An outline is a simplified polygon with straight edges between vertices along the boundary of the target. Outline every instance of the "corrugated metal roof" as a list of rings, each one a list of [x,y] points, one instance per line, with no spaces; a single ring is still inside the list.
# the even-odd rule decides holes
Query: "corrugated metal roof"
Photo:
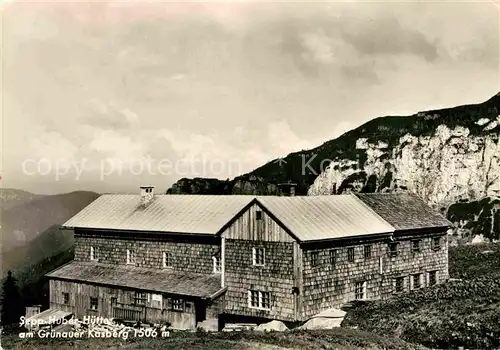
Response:
[[[394,228],[384,220],[354,195],[332,195],[330,196],[313,196],[279,197],[264,196],[258,197],[258,201],[273,214],[301,241],[311,241],[377,234],[390,233],[394,232]]]
[[[98,229],[129,230],[161,232],[189,233],[196,234],[215,234],[250,202],[255,196],[237,195],[156,195],[154,200],[146,207],[140,206],[140,195],[116,194],[106,194],[101,196],[65,223],[63,227],[93,228]]]
[[[69,227],[120,230],[207,234],[215,235],[247,205],[251,203],[255,198],[273,214],[301,241],[310,241],[395,232],[394,225],[386,221],[360,199],[353,195],[311,196],[282,197],[270,196],[230,195],[157,195],[152,203],[145,207],[141,205],[139,195],[108,194],[101,196],[72,218],[62,226]]]
[[[117,265],[113,265],[98,263],[73,261],[53,271],[46,275],[47,277],[68,280],[95,283],[106,285],[134,288],[141,290],[199,297],[208,297],[216,293],[221,290],[221,279],[220,274],[216,274],[204,275],[166,269],[156,269],[144,268],[133,266]]]
[[[452,226],[451,222],[434,210],[415,194],[408,192],[400,192],[398,193],[382,193],[356,194],[359,198],[371,208],[386,221],[396,228],[396,230],[402,230],[426,228]]]

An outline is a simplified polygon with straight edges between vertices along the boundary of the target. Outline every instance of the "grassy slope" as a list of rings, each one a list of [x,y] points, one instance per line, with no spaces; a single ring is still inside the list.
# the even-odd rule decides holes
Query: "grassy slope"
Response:
[[[464,246],[451,248],[449,256],[450,268],[450,277],[462,279],[439,286],[424,289],[399,296],[390,300],[371,303],[359,307],[348,313],[343,325],[356,325],[362,329],[386,336],[396,335],[410,342],[417,342],[426,346],[437,348],[456,348],[460,346],[475,348],[487,348],[500,347],[500,244],[483,244],[475,246]]]
[[[184,332],[172,333],[170,338],[140,338],[124,340],[114,339],[49,340],[43,339],[20,340],[13,336],[4,337],[2,346],[7,349],[50,349],[58,347],[68,347],[90,349],[114,349],[118,348],[137,349],[249,349],[281,349],[285,348],[292,349],[388,349],[418,349],[422,347],[407,343],[399,339],[386,338],[364,331],[340,328],[326,331],[313,331],[271,332],[266,333],[258,332],[234,332],[226,333]]]

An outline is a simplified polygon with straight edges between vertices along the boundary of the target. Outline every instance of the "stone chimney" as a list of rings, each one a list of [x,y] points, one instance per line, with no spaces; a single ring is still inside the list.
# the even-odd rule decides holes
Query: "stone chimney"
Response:
[[[141,189],[140,196],[141,204],[145,206],[147,206],[154,198],[154,186],[152,185],[147,185],[145,186],[140,186],[140,191]]]
[[[278,185],[280,196],[295,196],[295,192],[297,184],[290,181],[286,183],[284,183],[278,184]]]

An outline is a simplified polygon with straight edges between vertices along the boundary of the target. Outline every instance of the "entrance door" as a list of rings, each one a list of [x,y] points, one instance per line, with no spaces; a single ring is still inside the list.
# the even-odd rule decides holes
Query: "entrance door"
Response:
[[[206,302],[205,302],[201,300],[195,302],[195,309],[196,319],[196,323],[206,320]]]

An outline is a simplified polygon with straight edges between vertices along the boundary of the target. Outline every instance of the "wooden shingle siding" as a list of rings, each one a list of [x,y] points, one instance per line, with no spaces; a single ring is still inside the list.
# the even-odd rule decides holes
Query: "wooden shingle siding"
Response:
[[[293,251],[294,244],[286,242],[260,242],[248,240],[240,240],[226,239],[225,244],[226,248],[225,257],[225,278],[227,289],[225,297],[225,312],[231,314],[293,321],[295,317],[294,305],[295,301],[292,292],[294,286]],[[262,310],[248,307],[248,290],[271,292],[271,310]],[[252,248],[257,246],[265,248],[265,266],[254,266],[252,259]]]
[[[336,245],[303,251],[303,279],[302,318],[310,317],[326,309],[340,307],[347,302],[355,299],[355,282],[366,281],[366,299],[388,298],[395,292],[394,278],[405,276],[405,288],[409,289],[409,279],[411,274],[422,273],[424,277],[422,283],[423,287],[427,285],[426,275],[428,271],[438,271],[439,283],[448,279],[448,249],[446,241],[446,235],[441,234],[443,247],[439,250],[432,249],[432,236],[421,237],[420,252],[412,252],[412,240],[416,236],[408,236],[399,238],[398,256],[394,257],[389,256],[388,241],[371,242],[371,258],[364,259],[364,244],[350,245]],[[354,262],[348,262],[348,248],[354,248]],[[330,255],[330,249],[336,249],[336,255],[335,264],[331,264]],[[317,252],[318,262],[317,266],[312,266],[311,258],[313,252]]]
[[[171,268],[181,271],[212,274],[213,272],[213,261],[212,257],[220,252],[220,241],[215,240],[211,243],[177,242],[161,240],[135,239],[126,239],[118,236],[87,234],[84,232],[75,233],[75,261],[89,261],[90,257],[90,246],[99,247],[98,260],[101,263],[122,265],[126,265],[127,250],[134,251],[134,257],[135,265],[139,267],[156,268],[163,269],[163,252],[167,252],[171,253]]]
[[[271,242],[294,242],[295,240],[264,211],[256,204],[254,204],[246,211],[230,226],[223,232],[223,237],[230,239],[240,239]],[[261,211],[262,218],[257,221],[257,211]]]
[[[419,273],[423,273],[423,286],[427,286],[427,273],[430,271],[438,271],[438,284],[449,278],[448,269],[448,248],[447,235],[441,233],[434,236],[428,236],[421,238],[420,247],[420,251],[415,253],[412,249],[412,236],[399,237],[395,240],[400,242],[398,249],[398,255],[394,257],[386,256],[384,266],[384,280],[381,287],[381,298],[389,297],[394,288],[394,278],[398,276],[405,276],[406,287],[409,287],[409,275]],[[441,249],[437,250],[433,250],[433,237],[437,236],[441,237]]]
[[[307,250],[303,251],[303,290],[303,296],[302,317],[307,318],[327,309],[332,308],[338,308],[348,301],[355,299],[355,282],[360,281],[367,281],[366,291],[368,298],[377,298],[379,294],[379,287],[381,280],[379,273],[379,261],[378,257],[383,255],[386,251],[386,244],[382,242],[371,243],[371,258],[364,259],[364,245],[349,245],[343,246],[333,245],[329,248]],[[348,262],[348,248],[354,248],[354,262]],[[318,255],[318,262],[317,266],[312,266],[311,257],[315,251]],[[331,264],[330,253],[331,249],[336,249],[335,264]]]

